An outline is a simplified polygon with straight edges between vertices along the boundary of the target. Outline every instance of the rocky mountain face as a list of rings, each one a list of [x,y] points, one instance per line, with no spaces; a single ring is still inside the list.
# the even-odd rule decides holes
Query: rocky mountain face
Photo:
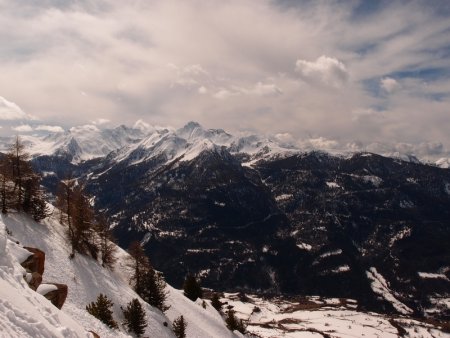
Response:
[[[356,298],[360,307],[385,312],[449,317],[450,274],[450,170],[361,152],[346,157],[317,152],[302,152],[280,147],[266,140],[251,137],[236,139],[221,130],[204,130],[198,124],[192,123],[177,131],[157,130],[139,140],[134,140],[102,157],[79,162],[61,153],[34,157],[34,165],[44,173],[44,184],[54,192],[57,180],[69,172],[86,183],[87,190],[95,197],[95,207],[107,214],[115,226],[114,230],[121,246],[127,247],[132,240],[142,240],[155,268],[164,272],[169,283],[179,288],[187,272],[200,276],[204,286],[220,290],[238,290],[272,294],[315,294],[330,297]]]

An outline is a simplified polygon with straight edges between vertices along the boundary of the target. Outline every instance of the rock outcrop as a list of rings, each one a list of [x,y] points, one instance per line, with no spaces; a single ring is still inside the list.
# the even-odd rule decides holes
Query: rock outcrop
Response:
[[[28,271],[38,273],[42,276],[44,272],[45,262],[45,253],[37,248],[25,247],[24,248],[32,253],[25,261],[20,264]]]
[[[57,308],[61,309],[67,297],[68,292],[68,288],[66,284],[52,283],[45,283],[40,285],[36,291],[52,302]]]
[[[32,254],[23,262],[21,264],[27,272],[24,278],[30,287],[32,289],[39,293],[52,302],[57,308],[61,309],[67,297],[68,291],[68,285],[56,283],[42,283],[43,275],[45,268],[45,253],[37,248],[23,247]]]

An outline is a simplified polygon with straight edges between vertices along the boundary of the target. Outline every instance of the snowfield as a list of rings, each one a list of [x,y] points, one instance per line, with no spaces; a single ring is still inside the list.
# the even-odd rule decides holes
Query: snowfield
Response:
[[[120,306],[125,306],[131,299],[140,297],[129,287],[128,280],[130,274],[126,262],[128,255],[123,249],[118,249],[118,260],[114,271],[103,268],[98,262],[89,257],[78,255],[72,260],[68,258],[70,253],[65,240],[64,227],[52,216],[39,225],[23,214],[11,213],[0,217],[0,338],[10,338],[93,337],[88,331],[94,331],[102,337],[131,337],[121,324],[123,317]],[[146,314],[148,325],[144,337],[160,338],[175,337],[171,328],[172,321],[182,314],[187,322],[187,337],[218,337],[240,337],[227,329],[219,313],[207,303],[206,310],[201,306],[202,300],[195,303],[184,297],[181,291],[168,286],[167,290],[169,294],[167,303],[172,307],[165,314],[142,301]],[[59,310],[40,294],[30,289],[23,278],[25,271],[19,264],[30,255],[22,246],[35,247],[45,252],[46,256],[43,283],[54,282],[68,284],[68,296],[63,308]],[[119,324],[120,330],[111,329],[85,311],[86,304],[96,300],[99,293],[106,294],[113,303],[114,318]],[[12,236],[6,235],[5,226],[12,232]],[[164,326],[165,321],[169,326]]]
[[[326,299],[318,297],[306,297],[297,301],[282,299],[264,299],[251,295],[246,295],[246,299],[242,301],[238,293],[225,293],[221,300],[226,306],[232,306],[236,312],[236,316],[248,322],[247,330],[250,336],[270,338],[321,338],[325,337],[340,338],[395,338],[399,337],[416,338],[427,338],[450,337],[450,334],[437,329],[429,324],[406,318],[398,317],[390,317],[374,313],[367,313],[356,311],[357,304],[355,300],[347,299]]]

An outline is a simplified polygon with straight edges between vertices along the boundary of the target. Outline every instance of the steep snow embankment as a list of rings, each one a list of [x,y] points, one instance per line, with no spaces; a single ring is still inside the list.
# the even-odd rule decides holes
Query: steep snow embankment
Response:
[[[91,337],[91,334],[86,331],[80,324],[75,321],[67,314],[54,307],[49,301],[39,294],[30,289],[28,285],[23,278],[25,271],[20,265],[20,262],[26,259],[31,254],[12,241],[6,239],[5,225],[0,220],[0,329],[1,337],[29,337],[38,338],[59,337],[63,338],[80,337]]]
[[[0,323],[1,332],[7,332],[5,337],[89,337],[88,329],[94,331],[102,337],[129,337],[122,325],[119,330],[112,330],[86,312],[85,308],[88,303],[95,301],[99,293],[106,294],[112,301],[115,320],[121,324],[123,317],[120,306],[124,306],[132,299],[138,297],[128,284],[130,274],[126,265],[127,253],[119,248],[115,272],[102,267],[99,263],[86,256],[77,255],[71,261],[68,257],[70,253],[65,240],[65,227],[58,223],[55,218],[51,218],[40,224],[35,223],[26,216],[20,214],[0,215],[0,224],[3,229],[6,225],[12,233],[12,239],[19,241],[21,245],[39,248],[46,253],[45,271],[43,277],[43,282],[55,282],[67,284],[69,290],[67,299],[61,311],[44,298],[30,289],[23,279],[23,269],[10,252],[17,246],[12,240],[7,240],[6,255],[1,254]],[[187,331],[188,337],[237,337],[226,328],[219,314],[209,305],[205,310],[200,304],[192,302],[181,294],[183,293],[168,286],[169,295],[167,303],[171,306],[166,315],[141,301],[147,314],[148,327],[144,336],[161,338],[174,337],[170,324],[176,317],[183,315],[188,323]],[[163,325],[164,321],[169,323],[167,327]]]

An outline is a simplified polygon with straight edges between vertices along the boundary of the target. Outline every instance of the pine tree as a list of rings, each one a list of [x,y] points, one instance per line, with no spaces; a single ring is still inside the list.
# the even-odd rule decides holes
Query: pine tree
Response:
[[[107,296],[100,293],[97,298],[96,302],[93,302],[86,306],[86,310],[92,315],[107,325],[111,328],[116,329],[118,328],[117,322],[112,317],[113,312],[110,308],[113,306],[113,302],[107,298]]]
[[[186,332],[187,324],[182,315],[181,316],[175,319],[173,323],[173,329],[174,333],[177,338],[186,338]]]
[[[140,295],[144,294],[144,289],[143,276],[148,270],[150,266],[148,258],[146,255],[144,250],[141,245],[138,241],[133,241],[130,245],[128,249],[128,253],[130,254],[129,265],[133,270],[133,273],[131,277],[130,282],[136,292]]]
[[[159,309],[163,312],[169,309],[170,306],[166,305],[167,292],[165,291],[166,283],[160,273],[155,271],[150,265],[149,268],[144,273],[142,277],[142,283],[143,285],[141,294],[139,294],[147,303]]]
[[[188,275],[185,280],[183,287],[185,296],[193,301],[194,301],[198,298],[200,298],[203,296],[203,292],[201,287],[194,276],[190,275]]]
[[[223,303],[221,302],[217,293],[214,293],[211,299],[211,304],[219,313],[222,309]]]
[[[122,309],[125,318],[123,323],[127,328],[131,332],[133,332],[139,337],[144,333],[147,326],[147,322],[145,318],[145,312],[140,303],[138,299],[133,299],[129,304],[128,302],[126,309]]]
[[[245,325],[242,320],[239,320],[235,315],[235,314],[234,310],[230,309],[227,314],[227,318],[225,320],[227,326],[231,331],[235,331],[236,330],[242,333],[243,335],[246,331],[246,329]]]
[[[43,219],[44,219],[50,215],[50,212],[45,199],[45,195],[43,191],[40,186],[41,177],[38,175],[33,173],[25,180],[24,184],[23,207],[24,212],[25,212],[32,216],[34,220],[38,222]]]

